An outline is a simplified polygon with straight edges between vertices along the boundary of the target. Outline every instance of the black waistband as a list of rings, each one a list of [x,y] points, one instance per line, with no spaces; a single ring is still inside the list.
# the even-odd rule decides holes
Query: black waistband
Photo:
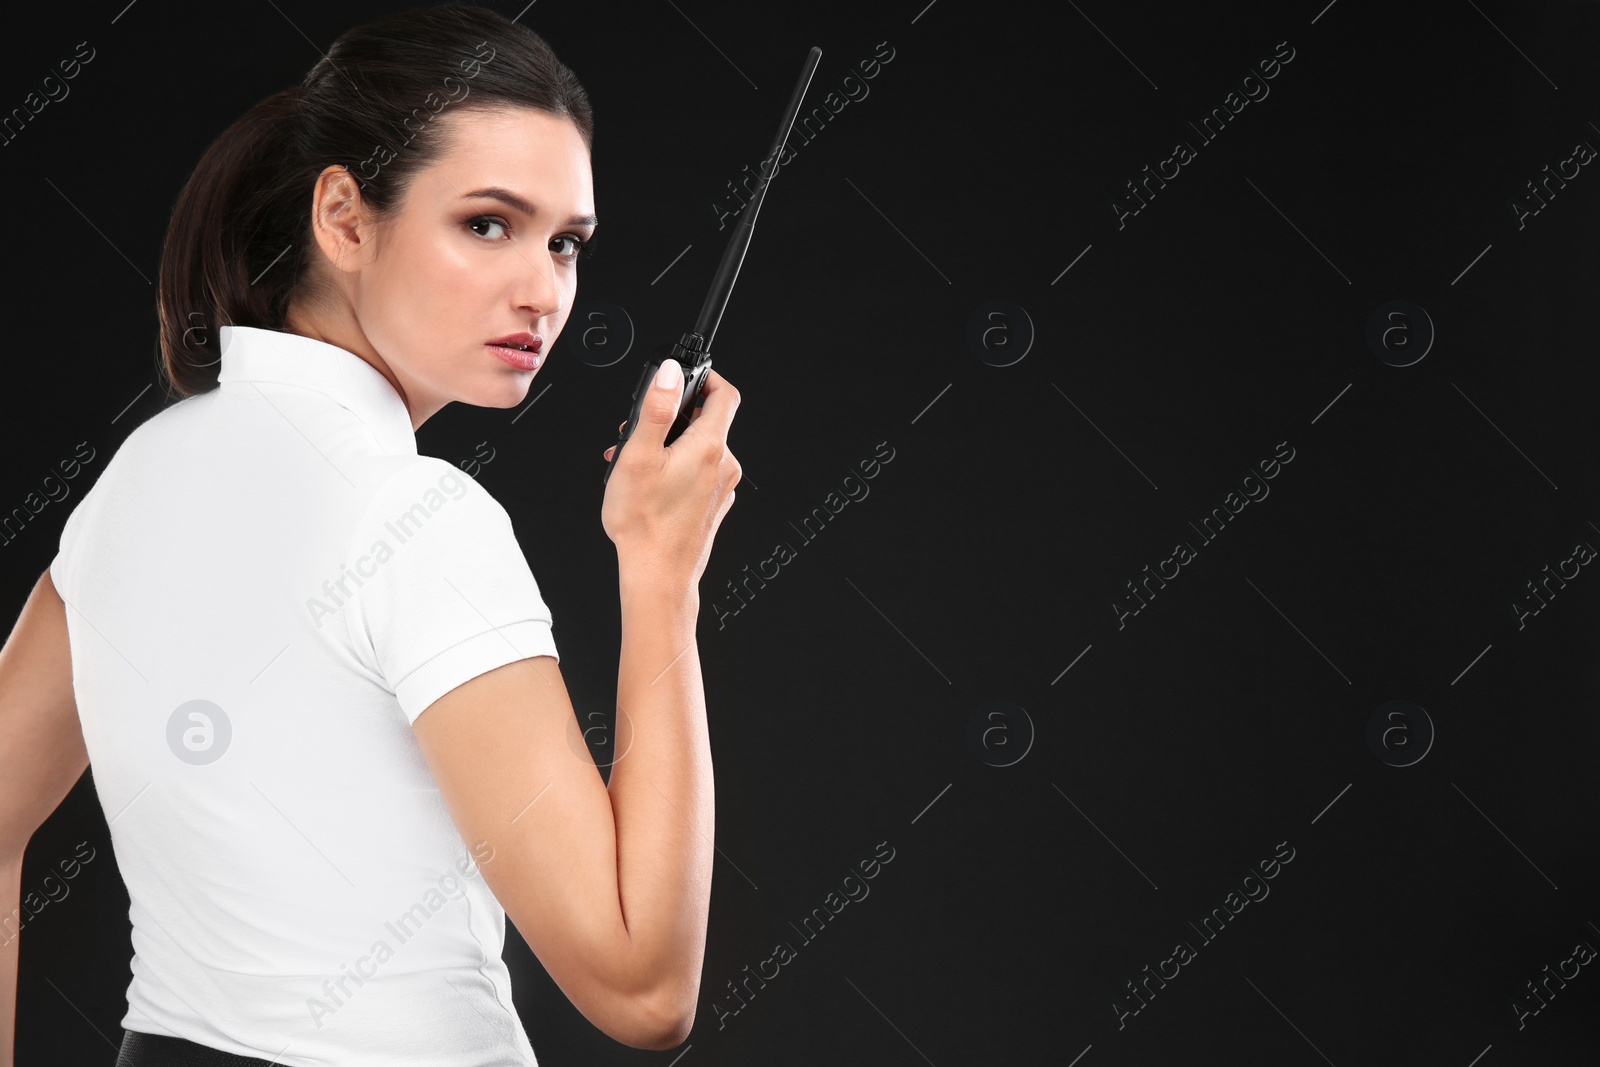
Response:
[[[283,1067],[274,1061],[238,1055],[218,1050],[184,1039],[129,1030],[125,1030],[115,1067]]]

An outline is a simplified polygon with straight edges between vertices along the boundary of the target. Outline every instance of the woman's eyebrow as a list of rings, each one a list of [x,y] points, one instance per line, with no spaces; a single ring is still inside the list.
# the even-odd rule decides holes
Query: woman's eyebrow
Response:
[[[499,201],[529,216],[536,216],[538,212],[536,207],[525,199],[510,191],[500,187],[489,187],[464,194],[463,199],[485,198]],[[567,221],[567,225],[594,226],[598,225],[598,217],[592,214],[571,216]]]

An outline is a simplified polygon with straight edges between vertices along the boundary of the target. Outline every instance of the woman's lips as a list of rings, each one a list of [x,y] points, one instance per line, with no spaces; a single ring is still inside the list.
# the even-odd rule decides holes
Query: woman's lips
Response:
[[[520,370],[530,371],[538,369],[543,362],[544,356],[541,351],[527,351],[505,345],[489,344],[486,348],[497,357],[506,363]]]

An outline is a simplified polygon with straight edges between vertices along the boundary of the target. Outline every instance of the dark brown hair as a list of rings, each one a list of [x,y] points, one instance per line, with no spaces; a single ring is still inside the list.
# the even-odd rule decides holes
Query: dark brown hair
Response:
[[[319,249],[311,236],[311,195],[316,178],[330,165],[343,165],[357,178],[363,201],[380,221],[394,213],[418,170],[440,158],[449,147],[435,114],[520,106],[570,118],[590,146],[594,123],[586,91],[538,33],[482,7],[446,3],[387,15],[344,32],[298,86],[275,92],[249,109],[209,145],[176,201],[164,242],[159,274],[160,347],[164,372],[176,392],[187,397],[217,386],[221,325],[283,329],[290,304],[317,299],[311,268]]]

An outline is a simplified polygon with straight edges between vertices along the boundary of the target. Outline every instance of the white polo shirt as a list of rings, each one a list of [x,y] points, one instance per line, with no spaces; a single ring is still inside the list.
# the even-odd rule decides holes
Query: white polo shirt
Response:
[[[67,606],[74,688],[93,778],[131,901],[133,959],[124,1027],[291,1065],[482,1067],[537,1063],[514,1008],[503,950],[505,914],[480,874],[497,843],[462,841],[410,727],[435,698],[485,671],[528,656],[556,655],[551,618],[503,508],[469,476],[443,460],[419,455],[405,403],[383,376],[361,358],[332,344],[280,331],[222,326],[219,388],[178,402],[134,429],[67,520],[50,576]]]

